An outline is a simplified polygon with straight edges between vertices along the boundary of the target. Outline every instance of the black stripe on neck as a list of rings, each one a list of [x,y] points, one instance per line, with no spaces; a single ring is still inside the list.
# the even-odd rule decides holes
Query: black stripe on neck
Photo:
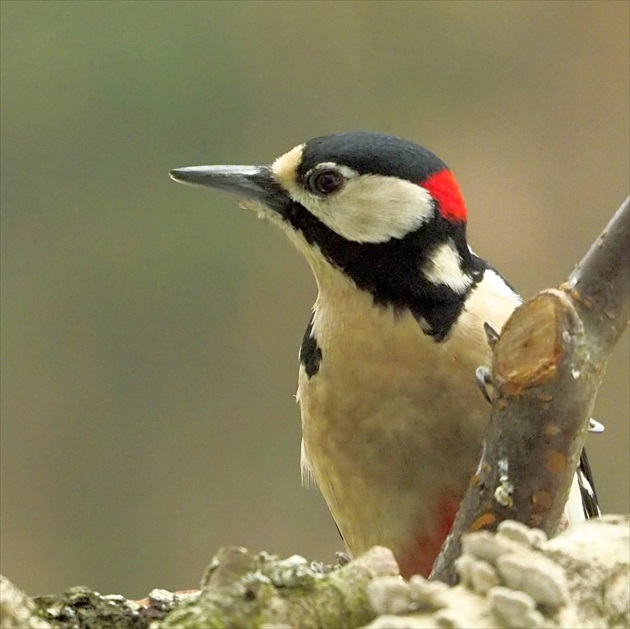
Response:
[[[313,333],[313,316],[312,314],[304,334],[299,354],[299,358],[309,379],[318,373],[320,364],[322,359],[322,352]]]
[[[459,315],[470,292],[482,278],[485,267],[482,260],[471,254],[466,243],[465,224],[454,224],[446,220],[437,211],[431,222],[399,239],[394,238],[382,243],[360,243],[347,240],[329,228],[301,205],[293,201],[282,215],[294,229],[300,231],[309,244],[317,246],[328,261],[355,282],[358,287],[370,293],[377,305],[391,306],[400,311],[409,310],[420,322],[424,331],[439,341],[444,339]],[[434,247],[449,240],[453,241],[462,261],[462,271],[471,278],[471,285],[465,292],[457,293],[447,286],[434,284],[423,276],[422,269]]]

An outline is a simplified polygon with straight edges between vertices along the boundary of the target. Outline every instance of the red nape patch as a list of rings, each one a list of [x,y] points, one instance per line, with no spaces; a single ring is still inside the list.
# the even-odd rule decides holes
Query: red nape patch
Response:
[[[428,191],[437,202],[439,210],[443,217],[450,221],[461,222],[465,222],[467,217],[467,210],[458,184],[452,172],[448,170],[443,170],[430,176],[420,185]]]
[[[443,544],[451,529],[461,502],[461,497],[453,494],[440,500],[436,506],[435,526],[431,531],[417,537],[404,554],[404,556],[397,556],[402,576],[407,579],[414,574],[419,574],[425,577],[429,576],[436,558],[440,551]]]

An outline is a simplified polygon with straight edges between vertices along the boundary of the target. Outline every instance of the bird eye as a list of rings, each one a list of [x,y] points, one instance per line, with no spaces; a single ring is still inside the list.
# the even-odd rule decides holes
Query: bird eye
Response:
[[[319,195],[327,195],[337,191],[343,186],[345,179],[343,175],[337,171],[333,170],[320,170],[310,174],[307,180],[307,187],[313,192]]]

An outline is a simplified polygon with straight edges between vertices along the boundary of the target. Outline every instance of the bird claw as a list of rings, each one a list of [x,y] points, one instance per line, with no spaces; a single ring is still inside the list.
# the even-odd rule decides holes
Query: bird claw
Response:
[[[483,326],[486,337],[487,342],[490,348],[493,349],[497,342],[499,338],[499,334],[488,322],[484,322]]]
[[[589,422],[589,428],[588,432],[591,433],[598,434],[604,432],[605,428],[603,424],[592,418],[591,418]]]
[[[496,396],[496,392],[493,381],[491,370],[485,366],[480,366],[476,369],[475,376],[477,384],[485,399],[492,405]]]
[[[345,552],[341,551],[337,551],[335,554],[335,557],[339,566],[343,566],[350,562],[351,558],[349,554]]]

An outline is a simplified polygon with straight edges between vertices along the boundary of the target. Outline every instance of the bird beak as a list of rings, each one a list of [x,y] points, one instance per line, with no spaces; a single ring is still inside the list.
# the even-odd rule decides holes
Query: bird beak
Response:
[[[198,166],[174,169],[170,171],[171,178],[178,182],[186,184],[204,186],[232,193],[244,199],[260,202],[280,213],[290,203],[290,199],[272,175],[271,170],[268,166],[222,166]]]

